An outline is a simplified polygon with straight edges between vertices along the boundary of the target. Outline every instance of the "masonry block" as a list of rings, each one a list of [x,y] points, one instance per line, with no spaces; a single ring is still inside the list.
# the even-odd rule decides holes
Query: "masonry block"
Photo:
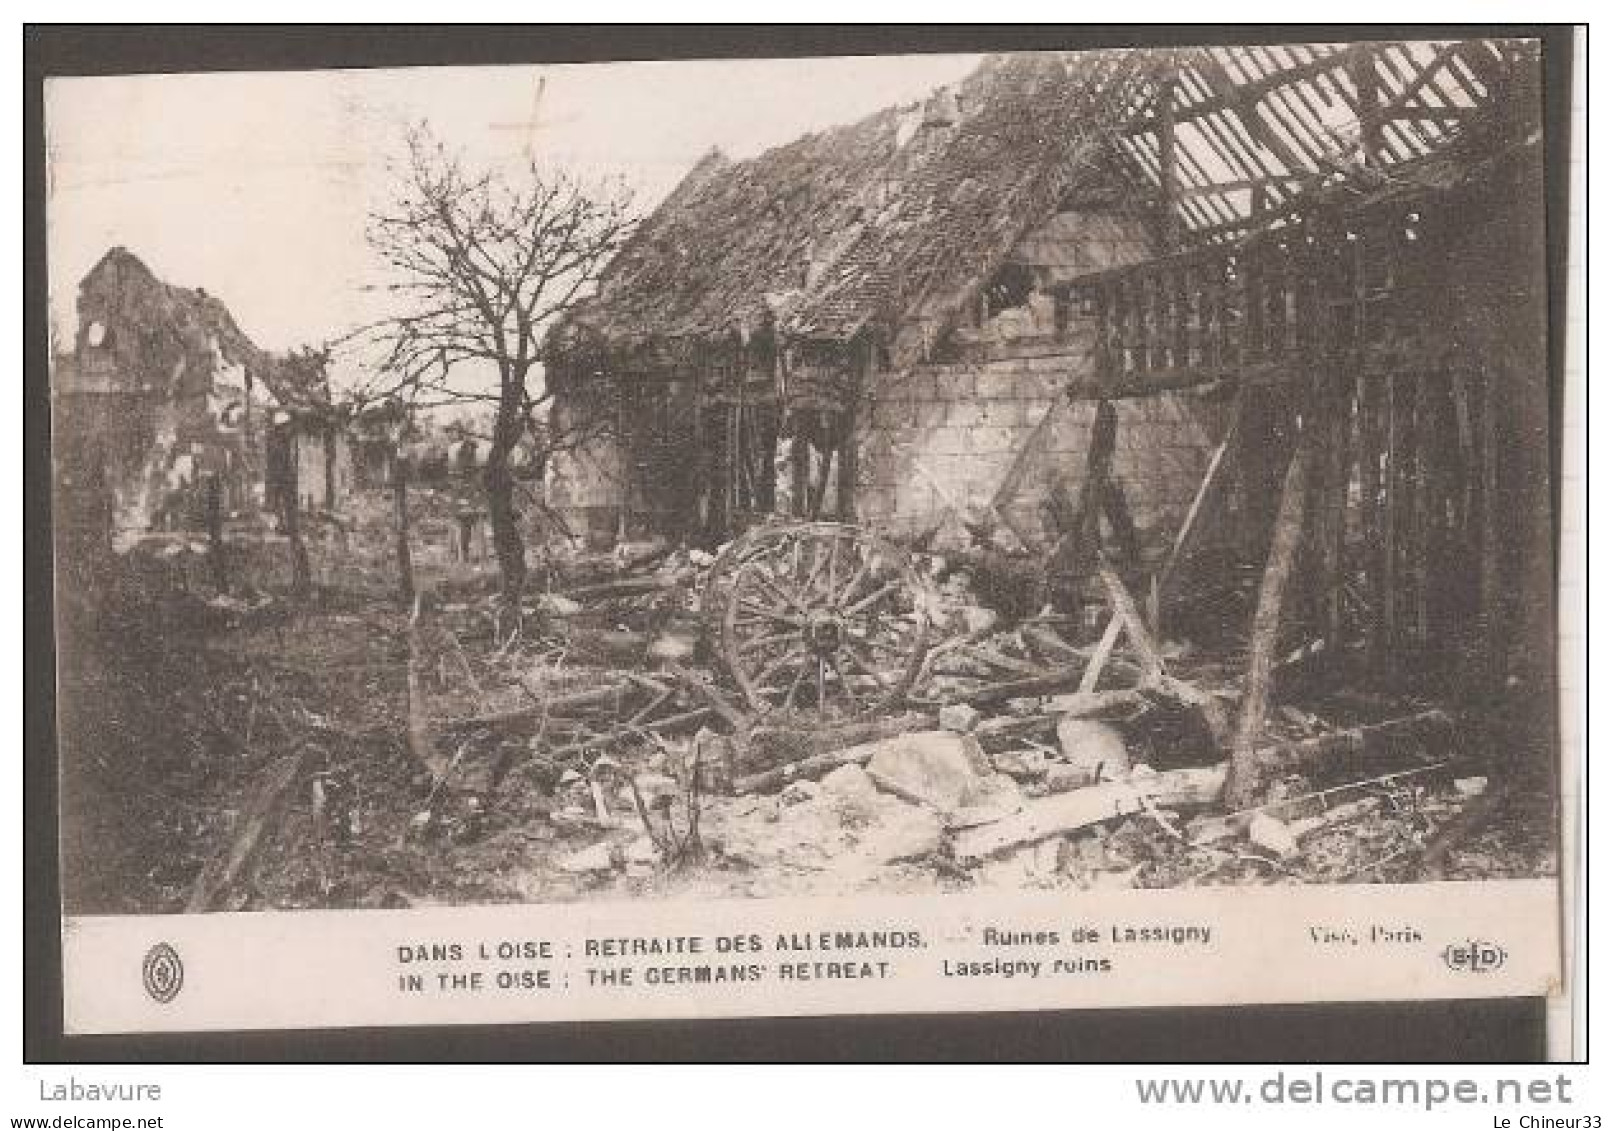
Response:
[[[976,453],[997,453],[1015,450],[1016,445],[1015,441],[1022,436],[1023,430],[997,426],[983,426],[972,430],[969,436],[972,451]]]
[[[982,426],[989,421],[989,407],[981,401],[970,399],[955,401],[947,407],[946,418],[947,424],[954,427],[967,428]]]
[[[994,367],[979,374],[976,381],[977,395],[983,399],[1000,400],[1020,398],[1034,393],[1035,387],[1033,382],[1026,383],[1023,371],[1012,369],[998,369]]]
[[[975,392],[975,375],[972,371],[965,370],[953,372],[946,372],[939,375],[935,386],[939,397],[949,401],[971,399]]]
[[[914,418],[914,411],[911,403],[882,397],[872,405],[871,418],[872,424],[875,428],[890,429],[910,426]]]

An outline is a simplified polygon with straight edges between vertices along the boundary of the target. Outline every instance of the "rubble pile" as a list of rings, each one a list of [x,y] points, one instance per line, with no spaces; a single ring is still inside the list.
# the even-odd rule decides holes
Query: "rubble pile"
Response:
[[[915,591],[891,616],[926,619],[928,630],[910,685],[890,704],[811,690],[790,704],[748,697],[734,679],[726,600],[749,565],[733,545],[710,553],[654,539],[603,552],[569,547],[551,558],[548,581],[512,623],[492,594],[448,585],[426,591],[408,611],[327,603],[284,618],[285,601],[247,593],[208,598],[218,617],[209,645],[233,673],[227,704],[248,721],[223,740],[236,751],[217,781],[236,817],[208,835],[216,847],[189,884],[166,889],[180,906],[405,906],[438,898],[545,899],[634,894],[819,894],[984,887],[1085,888],[1390,880],[1460,871],[1462,860],[1438,836],[1497,797],[1487,766],[1451,743],[1459,721],[1425,701],[1366,699],[1357,693],[1287,698],[1270,711],[1256,750],[1266,783],[1254,806],[1227,809],[1228,716],[1240,697],[1236,662],[1172,641],[1155,643],[1122,596],[1070,612],[992,608],[972,572],[939,555],[914,554]],[[882,592],[883,574],[872,568],[863,586]],[[820,591],[849,593],[844,573]]]

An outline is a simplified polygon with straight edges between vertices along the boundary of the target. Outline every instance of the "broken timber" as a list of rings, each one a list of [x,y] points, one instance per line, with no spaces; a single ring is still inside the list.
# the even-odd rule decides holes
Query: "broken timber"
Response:
[[[1312,424],[1300,438],[1286,473],[1274,526],[1271,547],[1261,584],[1250,640],[1248,677],[1231,753],[1232,771],[1227,782],[1228,802],[1236,807],[1245,807],[1251,802],[1258,787],[1258,767],[1253,758],[1253,746],[1264,723],[1285,595],[1304,532],[1309,479],[1316,428]]]
[[[293,785],[299,778],[313,746],[305,745],[296,752],[276,760],[260,775],[255,793],[247,806],[236,819],[227,850],[206,865],[196,880],[185,908],[186,914],[202,913],[219,906],[229,889],[244,875],[262,843],[265,831],[272,825]]]
[[[1140,812],[1152,806],[1172,807],[1214,804],[1225,784],[1227,766],[1223,763],[1210,766],[1170,771],[1129,781],[1094,786],[1027,802],[1019,812],[995,823],[960,831],[953,847],[958,861],[969,862],[1112,819]]]
[[[954,845],[957,859],[966,862],[1146,810],[1151,806],[1178,807],[1216,804],[1227,780],[1228,762],[1172,771],[1072,791],[1028,802],[1019,813],[995,823],[962,832]],[[1431,710],[1409,716],[1300,741],[1263,747],[1253,752],[1255,762],[1262,767],[1287,771],[1313,768],[1319,763],[1341,758],[1382,759],[1389,751],[1402,752],[1406,746],[1448,738],[1455,722],[1445,711]],[[1345,764],[1352,770],[1358,763],[1351,761]]]

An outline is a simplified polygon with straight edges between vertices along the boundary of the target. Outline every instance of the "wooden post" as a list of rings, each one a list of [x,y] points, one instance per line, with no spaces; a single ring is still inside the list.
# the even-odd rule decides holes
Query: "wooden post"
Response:
[[[223,527],[222,504],[222,487],[218,473],[214,472],[208,476],[206,491],[206,517],[209,540],[209,559],[215,589],[221,594],[227,592],[229,587],[229,577]]]
[[[1091,572],[1099,546],[1099,517],[1107,497],[1107,484],[1117,429],[1117,413],[1112,403],[1105,400],[1097,402],[1087,454],[1084,477],[1078,494],[1071,505],[1063,492],[1055,492],[1052,500],[1055,506],[1069,511],[1058,516],[1061,533],[1048,565],[1048,574],[1076,587]]]
[[[1301,436],[1287,469],[1251,632],[1248,675],[1233,743],[1226,793],[1228,805],[1235,810],[1254,805],[1259,785],[1258,768],[1254,760],[1267,709],[1270,678],[1279,641],[1283,601],[1304,532],[1315,429],[1314,422],[1307,422],[1305,434]]]
[[[1105,468],[1102,487],[1102,511],[1107,520],[1117,548],[1127,572],[1135,574],[1142,570],[1143,564],[1140,539],[1122,488]]]
[[[1327,400],[1325,469],[1322,479],[1317,527],[1320,545],[1322,598],[1327,647],[1333,655],[1341,655],[1343,626],[1343,564],[1346,545],[1346,511],[1348,482],[1351,399],[1349,391],[1339,388],[1331,388]],[[1341,378],[1343,374],[1334,370],[1332,375]]]
[[[800,413],[795,411],[795,432],[790,443],[791,478],[790,507],[792,515],[803,518],[807,512],[807,498],[809,487],[810,455],[809,442],[801,431]]]
[[[840,417],[838,478],[836,490],[837,512],[840,521],[855,522],[858,458],[856,431],[858,402],[866,385],[865,376],[868,369],[871,346],[863,343],[856,348],[856,359],[849,378],[850,385],[845,400],[846,407]]]
[[[1428,389],[1430,376],[1426,368],[1419,365],[1414,375],[1411,445],[1412,449],[1412,467],[1409,571],[1412,579],[1411,598],[1415,640],[1419,649],[1428,644],[1430,624],[1430,590],[1431,574],[1429,557],[1433,549],[1432,531],[1434,522],[1432,492],[1435,476],[1430,456],[1435,438],[1430,426],[1431,403]]]
[[[410,538],[410,519],[407,497],[407,462],[400,449],[393,460],[393,487],[397,565],[399,578],[399,594],[404,607],[412,606],[415,595],[415,587]]]
[[[337,477],[336,473],[337,455],[337,435],[333,427],[326,425],[323,433],[324,459],[324,506],[332,512],[337,508]]]
[[[1385,376],[1385,392],[1383,440],[1385,450],[1382,513],[1381,575],[1382,579],[1381,605],[1382,671],[1388,683],[1393,685],[1398,675],[1399,621],[1399,558],[1401,493],[1399,483],[1401,476],[1403,428],[1398,373],[1391,368]]]
[[[1360,125],[1360,144],[1366,165],[1375,167],[1379,164],[1382,145],[1382,121],[1379,115],[1379,87],[1375,61],[1370,50],[1361,50],[1350,59],[1348,66],[1349,77],[1356,90],[1356,118]]]
[[[1163,80],[1157,97],[1156,110],[1160,174],[1161,235],[1166,249],[1173,249],[1178,239],[1179,227],[1177,214],[1178,182],[1176,147],[1175,95],[1176,84],[1173,77]]]
[[[1480,414],[1479,459],[1481,468],[1480,513],[1480,564],[1479,568],[1480,618],[1485,655],[1488,661],[1485,682],[1495,672],[1503,670],[1502,658],[1505,654],[1504,618],[1500,609],[1501,596],[1499,482],[1498,406],[1503,368],[1490,362],[1483,365],[1483,387]]]
[[[312,574],[310,561],[300,528],[300,493],[298,464],[299,454],[293,442],[290,452],[290,465],[286,492],[283,502],[283,519],[292,565],[292,592],[299,598],[306,597],[312,590]]]

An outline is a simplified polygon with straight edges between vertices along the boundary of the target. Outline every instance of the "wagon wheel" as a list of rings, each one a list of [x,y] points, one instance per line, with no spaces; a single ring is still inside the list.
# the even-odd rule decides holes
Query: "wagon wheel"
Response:
[[[722,651],[729,670],[753,711],[814,710],[825,716],[854,717],[899,706],[910,688],[924,657],[929,622],[922,588],[905,553],[886,542],[850,526],[831,523],[798,523],[757,532],[757,539],[738,556],[730,573],[722,626]]]
[[[792,521],[772,522],[753,528],[730,542],[719,552],[706,577],[700,600],[700,611],[706,630],[713,637],[721,637],[726,615],[726,601],[736,573],[744,563],[754,557],[762,555],[799,536],[802,522]]]

